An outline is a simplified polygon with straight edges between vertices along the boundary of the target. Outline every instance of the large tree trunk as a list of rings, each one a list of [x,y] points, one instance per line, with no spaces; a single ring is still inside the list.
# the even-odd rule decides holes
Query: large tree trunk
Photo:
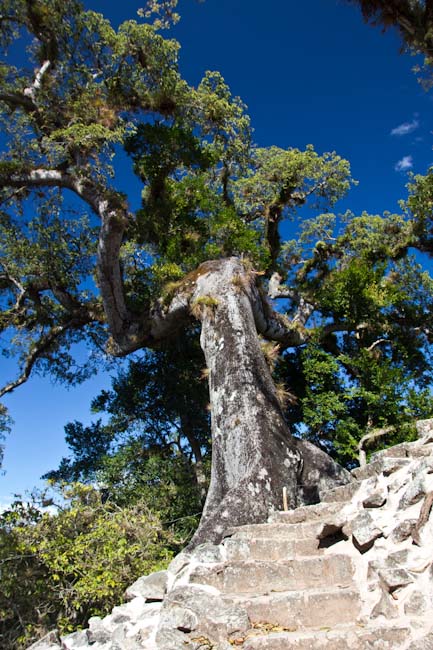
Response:
[[[290,507],[296,507],[300,502],[317,499],[316,483],[320,484],[319,472],[332,475],[339,482],[347,482],[347,477],[327,456],[312,446],[296,440],[290,435],[260,343],[257,332],[254,306],[259,299],[254,278],[236,257],[204,264],[197,278],[191,304],[194,313],[202,322],[201,344],[205,355],[208,369],[212,425],[212,470],[210,486],[200,525],[192,541],[191,547],[206,541],[219,542],[227,528],[237,525],[266,521],[270,510],[282,508],[283,487],[287,488]]]

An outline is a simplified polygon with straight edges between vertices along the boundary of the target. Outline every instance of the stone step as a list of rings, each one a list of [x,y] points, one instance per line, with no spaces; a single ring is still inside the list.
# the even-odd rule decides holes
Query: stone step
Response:
[[[260,596],[232,594],[227,594],[224,599],[245,609],[252,623],[264,623],[291,628],[320,628],[326,626],[331,627],[342,624],[354,623],[360,614],[361,604],[358,591],[353,588],[334,588],[327,589],[280,592]]]
[[[390,458],[406,458],[411,459],[429,456],[433,454],[433,444],[430,442],[423,445],[420,440],[416,442],[404,442],[394,446],[379,451],[371,455],[370,462],[374,462],[379,459]]]
[[[306,506],[302,506],[290,511],[277,511],[270,514],[268,521],[270,523],[299,523],[316,521],[333,515],[341,511],[341,503],[330,503],[322,502],[320,503]]]
[[[405,457],[398,457],[384,456],[376,458],[376,459],[363,467],[356,468],[352,470],[352,474],[356,479],[361,480],[367,479],[382,473],[386,476],[388,476],[396,471],[409,464],[411,460]]]
[[[242,646],[242,650],[371,650],[375,648],[382,650],[396,650],[403,647],[409,636],[409,629],[401,626],[371,626],[364,628],[358,625],[343,625],[330,629],[324,629],[311,632],[300,631],[262,632],[260,626],[248,633]]]
[[[361,487],[362,481],[356,480],[352,482],[329,490],[325,492],[322,496],[322,503],[324,502],[328,503],[333,502],[343,503],[350,502],[353,497],[359,489]]]
[[[319,548],[320,540],[314,538],[308,539],[283,539],[273,538],[243,539],[227,538],[224,543],[227,561],[246,560],[261,560],[265,558],[270,561],[274,561],[283,560],[300,556],[309,556],[320,555],[324,553],[323,549]]]
[[[315,589],[322,587],[326,588],[334,586],[347,587],[353,585],[353,576],[354,570],[351,558],[347,555],[325,555],[318,557],[304,557],[283,561],[274,562],[261,560],[243,561],[223,563],[210,566],[198,565],[192,572],[189,580],[193,583],[204,584],[215,587],[223,593],[241,593],[264,594],[271,592],[287,592],[292,590]]]
[[[302,523],[270,523],[245,525],[228,529],[225,536],[226,538],[230,537],[236,539],[257,539],[266,538],[292,540],[315,539],[319,537],[324,527],[325,523],[321,520]],[[326,523],[331,523],[338,518],[338,515],[330,517]]]

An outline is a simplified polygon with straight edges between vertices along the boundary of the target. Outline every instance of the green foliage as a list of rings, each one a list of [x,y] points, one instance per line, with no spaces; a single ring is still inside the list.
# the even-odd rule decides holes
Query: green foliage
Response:
[[[335,319],[347,320],[356,323],[379,318],[380,311],[391,304],[395,294],[393,284],[383,281],[385,264],[373,266],[359,259],[354,259],[342,268],[332,270],[317,290],[317,299],[324,316],[333,315]]]
[[[138,576],[164,567],[171,557],[171,538],[162,528],[158,518],[141,502],[121,508],[109,500],[103,501],[99,492],[90,486],[76,484],[63,488],[61,507],[55,512],[41,509],[35,499],[29,503],[18,501],[0,516],[0,561],[2,584],[0,595],[0,636],[4,650],[27,647],[31,641],[54,627],[65,633],[85,624],[90,616],[106,613],[121,600],[124,590]]]
[[[406,362],[406,355],[409,350],[396,340],[377,339],[377,344],[365,347],[358,336],[349,334],[329,337],[321,343],[310,343],[301,351],[287,355],[276,370],[298,397],[297,403],[289,407],[288,417],[300,435],[307,438],[327,451],[344,466],[352,467],[359,462],[358,443],[364,435],[375,429],[393,427],[389,434],[372,442],[369,447],[370,452],[413,437],[415,420],[430,417],[433,412],[433,400],[430,389],[431,379],[431,363],[421,355],[416,364],[412,358],[412,370]]]
[[[194,467],[186,456],[166,448],[158,448],[146,449],[141,439],[132,438],[120,446],[116,452],[104,457],[101,468],[98,472],[98,477],[103,490],[122,508],[137,502],[144,503],[149,510],[158,514],[162,525],[172,536],[172,547],[181,548],[190,540],[198,525],[203,505],[197,483]],[[208,464],[206,471],[208,475],[210,468]]]
[[[0,471],[1,473],[2,460],[3,462],[4,446],[3,441],[5,440],[6,436],[11,430],[12,421],[7,412],[7,409],[0,402]]]
[[[420,248],[431,254],[433,250],[433,225],[432,218],[433,196],[433,170],[431,167],[426,175],[414,175],[408,185],[409,195],[407,201],[401,201],[401,207],[409,216],[412,229],[412,245],[414,240],[420,243]]]
[[[154,18],[154,26],[158,28],[167,28],[174,24],[176,24],[181,17],[175,11],[179,0],[147,0],[146,4],[144,8],[139,9],[138,14],[147,18]]]
[[[188,85],[178,70],[179,43],[158,33],[158,28],[174,17],[176,1],[151,2],[142,10],[145,17],[157,16],[155,25],[127,20],[116,29],[99,13],[85,10],[78,1],[38,0],[34,2],[0,0],[0,14],[9,16],[2,24],[5,49],[1,75],[0,118],[4,144],[0,162],[1,237],[0,254],[0,326],[7,333],[5,351],[19,356],[25,378],[33,368],[41,373],[52,368],[56,378],[67,382],[83,380],[101,360],[100,350],[109,337],[102,305],[96,293],[98,232],[94,215],[109,204],[114,221],[128,223],[119,252],[126,306],[133,316],[149,308],[154,300],[167,298],[166,284],[178,280],[205,260],[235,255],[247,257],[258,271],[272,272],[280,255],[279,224],[304,203],[332,205],[351,186],[349,164],[334,153],[319,155],[310,145],[306,150],[253,147],[250,121],[244,103],[233,95],[219,72],[207,71],[196,87]],[[127,197],[113,185],[121,148],[130,156],[132,170],[142,184],[142,207],[133,214],[128,211]],[[83,336],[94,352],[86,366],[78,369],[72,355],[74,344]],[[71,199],[71,189],[82,197],[79,208]],[[14,54],[20,47],[25,60],[17,60]],[[39,182],[42,174],[47,174],[47,183]]]
[[[350,177],[350,167],[348,162],[333,152],[320,155],[316,153],[312,145],[308,145],[305,151],[292,148],[285,150],[275,146],[254,149],[252,171],[236,183],[236,195],[244,212],[250,214],[263,213],[262,205],[280,204],[292,213],[297,206],[306,202],[307,198],[311,196],[315,207],[321,204],[332,205],[347,192],[353,182]]]
[[[188,540],[197,525],[202,506],[201,473],[209,477],[210,447],[210,430],[207,386],[200,376],[204,361],[195,334],[187,333],[180,339],[172,342],[159,351],[145,354],[142,358],[133,361],[113,380],[112,391],[104,391],[91,402],[93,411],[109,415],[106,425],[99,420],[86,428],[79,422],[70,423],[65,427],[66,441],[71,451],[71,456],[62,460],[58,469],[50,472],[44,477],[54,481],[98,482],[112,501],[122,507],[139,502],[145,503],[150,510],[158,513],[165,527],[170,529],[180,545]]]

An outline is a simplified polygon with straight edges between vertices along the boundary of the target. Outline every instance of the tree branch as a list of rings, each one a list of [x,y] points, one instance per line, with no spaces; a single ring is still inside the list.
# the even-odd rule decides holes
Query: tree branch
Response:
[[[89,205],[101,220],[98,248],[98,281],[107,317],[113,337],[120,347],[130,350],[132,344],[126,340],[131,336],[135,338],[137,334],[137,328],[131,326],[137,317],[130,313],[126,306],[123,287],[123,282],[119,260],[119,254],[125,230],[129,222],[129,214],[123,196],[110,191],[95,184],[79,178],[61,170],[38,168],[25,173],[12,174],[8,177],[0,178],[0,185],[4,187],[57,187],[71,190]]]
[[[24,96],[31,98],[34,103],[36,93],[40,88],[45,74],[49,68],[51,64],[50,60],[45,60],[40,69],[36,73],[33,85],[24,89]]]
[[[389,343],[389,340],[385,338],[380,338],[375,341],[368,347],[365,349],[369,352],[372,352],[377,346],[383,343]]]
[[[297,306],[297,310],[295,314],[292,318],[292,323],[304,327],[315,309],[314,305],[306,300],[297,292],[293,289],[280,284],[282,279],[282,277],[276,272],[272,274],[272,275],[268,285],[268,296],[272,299],[291,299]]]
[[[6,394],[10,393],[18,387],[27,381],[37,361],[42,358],[44,354],[48,352],[51,346],[64,334],[69,330],[77,328],[87,324],[88,321],[84,319],[72,319],[66,324],[53,327],[50,331],[41,337],[27,357],[25,363],[24,368],[20,376],[15,380],[5,385],[0,391],[0,398]]]
[[[4,274],[0,277],[8,281],[12,285],[13,285],[18,292],[18,296],[12,311],[19,311],[24,301],[25,295],[26,295],[26,291],[24,287],[17,279],[12,276],[5,263],[3,259],[0,263],[4,270]]]
[[[394,430],[394,426],[389,426],[382,428],[374,429],[363,436],[360,440],[357,447],[359,455],[359,461],[360,467],[364,467],[367,463],[366,458],[366,453],[364,449],[365,443],[369,441],[374,440],[391,432]]]
[[[19,108],[23,108],[27,112],[33,112],[37,111],[37,107],[34,103],[32,98],[24,94],[16,93],[0,93],[0,100],[8,105],[12,109]]]

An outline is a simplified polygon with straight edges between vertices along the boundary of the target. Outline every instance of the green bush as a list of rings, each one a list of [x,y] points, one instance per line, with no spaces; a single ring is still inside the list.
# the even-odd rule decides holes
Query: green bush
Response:
[[[19,501],[0,516],[0,646],[5,650],[16,650],[24,648],[51,629],[58,628],[61,633],[67,633],[85,625],[91,616],[105,614],[121,601],[125,588],[141,575],[164,568],[173,555],[173,541],[169,533],[163,530],[159,519],[141,501],[129,507],[120,507],[109,500],[104,502],[100,492],[93,487],[76,484],[64,486],[60,505],[41,509],[34,496],[30,504]],[[47,501],[42,499],[41,504],[47,506]]]

